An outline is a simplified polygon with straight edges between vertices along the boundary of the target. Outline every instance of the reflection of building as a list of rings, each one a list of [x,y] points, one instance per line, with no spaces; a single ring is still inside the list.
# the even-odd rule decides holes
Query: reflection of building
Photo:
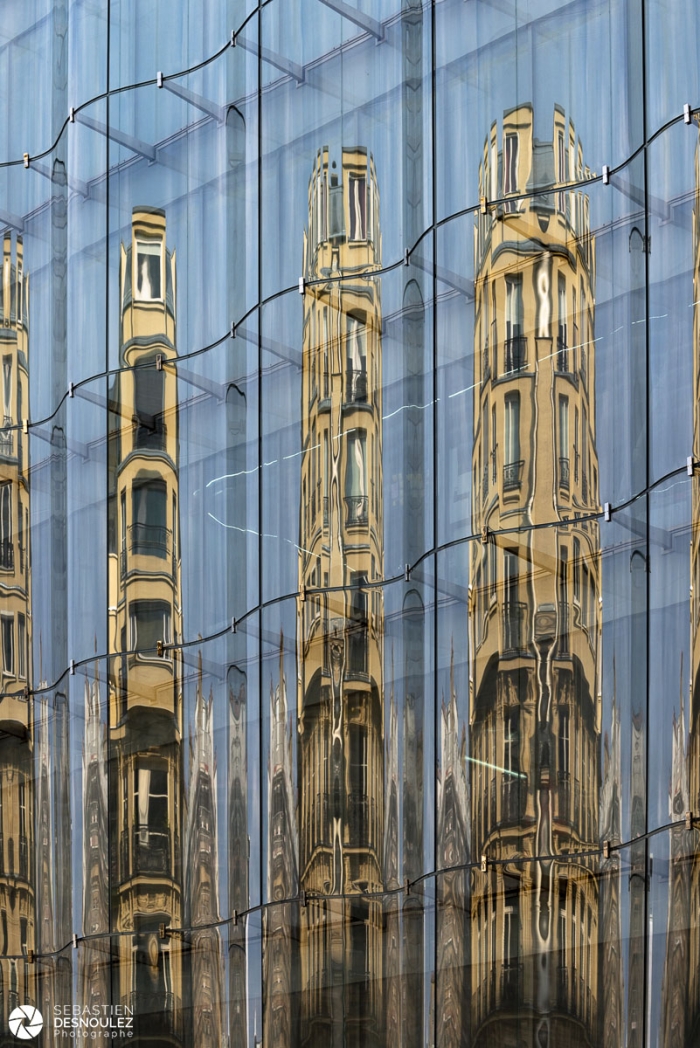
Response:
[[[112,657],[109,680],[110,776],[110,836],[113,842],[111,872],[113,929],[131,934],[117,937],[118,964],[113,964],[112,1000],[132,1006],[139,1039],[144,1043],[153,1037],[158,1044],[183,1043],[182,957],[177,940],[166,929],[181,926],[183,877],[181,856],[182,790],[182,686],[178,654],[168,647],[181,637],[180,562],[178,528],[178,430],[175,323],[175,255],[167,250],[164,212],[143,207],[134,210],[130,240],[121,250],[120,293],[120,363],[129,368],[116,376],[110,397],[109,484],[109,626]]]
[[[438,880],[438,925],[436,991],[437,995],[436,1012],[439,1024],[439,1043],[447,1048],[458,1048],[469,1043],[468,926],[466,917],[468,909],[468,877],[464,865],[468,860],[470,847],[466,725],[460,724],[454,675],[454,648],[451,653],[449,698],[441,702],[440,758],[438,784],[439,812],[437,837],[438,865],[447,871]]]
[[[29,345],[28,341],[29,279],[23,268],[23,242],[6,231],[3,238],[2,285],[0,292],[0,391],[2,398],[2,427],[0,435],[0,867],[0,1041],[15,1040],[8,1034],[7,1014],[20,1003],[37,1003],[36,965],[26,959],[37,947],[35,845],[35,724],[28,691],[31,686],[31,584],[29,540],[28,439],[21,424],[29,411]]]
[[[327,148],[319,151],[309,185],[309,225],[305,240],[305,278],[302,383],[302,444],[298,622],[299,694],[299,881],[308,903],[300,910],[300,1034],[304,1046],[382,1045],[382,903],[362,896],[382,890],[384,834],[383,694],[383,598],[379,583],[383,578],[381,303],[378,281],[370,274],[380,266],[379,197],[373,160],[363,148],[344,148],[335,159]],[[337,901],[313,902],[315,894],[346,896]]]
[[[700,811],[700,479],[696,471],[692,483],[692,525],[690,549],[691,589],[690,612],[690,699],[686,781],[688,793],[688,809],[694,812]],[[700,310],[697,305],[700,294],[700,141],[695,150],[695,194],[693,214],[693,244],[694,260],[693,283],[693,343],[694,407],[693,458],[696,463],[700,460]],[[686,1004],[682,1018],[678,1013],[678,1003],[674,1002],[672,1015],[686,1038],[686,1043],[695,1043],[700,1037],[700,930],[696,921],[690,920],[688,955],[685,979],[686,991]],[[700,859],[698,855],[698,831],[696,826],[689,834],[673,830],[671,836],[672,859],[682,866],[688,861],[683,852],[693,857],[690,863],[690,893],[689,914],[700,913]],[[671,814],[674,821],[682,817],[677,809]],[[673,911],[673,898],[669,897],[669,914]],[[676,749],[677,728],[674,732],[674,758]]]
[[[194,740],[192,745],[188,799],[187,911],[186,922],[191,929],[190,966],[189,970],[192,1002],[192,1033],[191,1044],[197,1048],[222,1048],[225,1042],[222,950],[219,932],[215,925],[220,919],[218,900],[217,812],[217,783],[213,728],[213,694],[204,697],[200,654],[195,706]]]
[[[598,1043],[598,890],[591,860],[571,857],[598,844],[600,702],[598,693],[601,623],[598,523],[584,518],[599,511],[595,418],[593,328],[595,257],[586,193],[562,191],[519,200],[531,183],[579,181],[588,175],[572,122],[555,106],[551,142],[535,139],[533,107],[525,105],[505,113],[500,131],[495,122],[486,141],[479,176],[482,210],[475,233],[475,381],[472,503],[473,529],[483,540],[474,544],[470,567],[470,608],[472,649],[471,764],[472,857],[486,856],[486,870],[475,873],[472,903],[472,1032],[474,1045],[503,1045],[526,1022],[539,1046]],[[541,858],[525,865],[507,862],[528,856]],[[552,857],[568,852],[567,864],[559,865]],[[558,526],[531,531],[545,522]]]

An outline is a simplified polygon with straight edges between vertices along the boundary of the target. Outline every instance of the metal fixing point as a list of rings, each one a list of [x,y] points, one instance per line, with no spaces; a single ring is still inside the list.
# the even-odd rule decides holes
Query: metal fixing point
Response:
[[[157,87],[162,89],[163,85],[163,73],[160,71],[158,71],[157,76]]]
[[[694,461],[693,456],[687,456],[687,476],[693,476],[694,472]]]
[[[604,505],[604,517],[605,521],[611,521],[612,517],[612,508],[610,503],[607,501]]]
[[[30,167],[30,157],[28,152],[23,153],[23,160],[25,169]]]
[[[302,278],[299,278],[298,287],[299,293],[304,296],[305,288],[305,282],[304,277],[300,277]]]
[[[602,172],[602,180],[604,185],[608,185],[610,181],[610,167],[607,165],[603,165]]]
[[[684,106],[684,123],[688,125],[692,123],[692,113],[690,103],[686,103]]]

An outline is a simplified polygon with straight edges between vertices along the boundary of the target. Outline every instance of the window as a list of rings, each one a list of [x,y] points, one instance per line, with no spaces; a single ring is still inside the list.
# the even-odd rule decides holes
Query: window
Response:
[[[132,499],[131,553],[156,556],[162,558],[166,557],[168,532],[166,526],[167,489],[164,480],[138,480],[133,483]]]
[[[513,708],[506,711],[504,721],[504,755],[502,805],[502,818],[507,821],[517,821],[520,816],[520,756],[519,709]]]
[[[162,241],[137,241],[136,250],[136,299],[142,301],[155,301],[162,300],[161,276],[162,260]]]
[[[27,655],[26,638],[26,616],[22,613],[18,613],[18,657],[17,661],[18,671],[18,675],[20,679],[26,679],[26,659]]]
[[[351,176],[349,180],[349,197],[350,241],[366,240],[366,178],[362,176]]]
[[[165,601],[144,601],[133,601],[130,606],[130,647],[132,651],[149,652],[156,650],[158,640],[167,644],[171,642],[171,606]]]
[[[166,429],[164,420],[165,372],[156,368],[155,362],[137,367],[134,371],[134,401],[137,425],[135,443],[136,448],[151,448],[164,449]]]
[[[135,798],[134,808],[139,836],[139,843],[147,845],[151,834],[160,837],[168,832],[168,792],[167,769],[163,767],[146,767],[139,765],[136,769]]]
[[[348,664],[350,672],[363,674],[367,672],[368,627],[368,604],[366,588],[368,578],[362,573],[352,573],[350,597],[350,618],[348,632]]]
[[[505,373],[521,370],[525,365],[525,340],[522,336],[523,305],[522,300],[522,281],[520,276],[506,278],[506,310],[505,321],[506,327],[505,338]]]
[[[574,538],[573,543],[573,588],[574,600],[580,602],[581,557],[581,548],[579,538]]]
[[[349,314],[347,318],[346,353],[346,402],[367,402],[367,396],[366,327],[364,317]]]
[[[568,491],[570,486],[569,455],[569,401],[568,397],[560,395],[559,400],[559,480],[560,487]]]
[[[517,171],[518,163],[518,151],[519,142],[517,133],[509,133],[505,135],[504,152],[504,195],[512,193],[517,193],[518,189]],[[504,208],[507,211],[518,211],[518,206],[516,201],[505,203]]]
[[[3,412],[4,414],[3,425],[8,427],[12,422],[11,398],[12,392],[12,355],[4,355],[2,361],[3,395]]]
[[[557,370],[561,372],[568,372],[567,313],[566,290],[566,281],[560,273],[558,280],[558,310],[559,314],[558,321],[557,364]]]
[[[570,715],[568,709],[564,709],[559,712],[558,760],[558,770],[561,777],[568,777],[570,769]]]
[[[12,483],[5,483],[0,486],[0,567],[7,569],[12,569],[14,564],[12,534]]]
[[[347,435],[347,458],[345,480],[346,525],[366,523],[368,512],[366,462],[366,432],[356,429]]]
[[[504,450],[504,489],[520,486],[520,399],[519,394],[515,393],[506,395],[505,402]]]
[[[3,615],[0,618],[0,626],[2,637],[2,646],[3,674],[10,676],[15,676],[14,633],[14,615]]]

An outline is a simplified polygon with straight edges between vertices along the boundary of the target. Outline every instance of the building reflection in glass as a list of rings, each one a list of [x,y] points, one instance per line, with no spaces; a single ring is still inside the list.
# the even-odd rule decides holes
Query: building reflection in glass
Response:
[[[109,691],[111,898],[112,928],[119,934],[113,939],[112,1000],[133,1008],[137,1038],[159,1031],[161,1044],[184,1044],[183,959],[178,940],[166,930],[183,924],[182,822],[183,818],[182,681],[178,652],[171,647],[182,635],[179,533],[179,460],[175,314],[176,258],[166,245],[166,219],[162,209],[134,208],[130,240],[121,247],[120,286],[120,364],[129,368],[116,376],[110,392],[109,475],[109,626],[111,652]],[[198,695],[197,742],[206,746],[208,704]],[[197,777],[196,792],[202,797],[207,785]]]
[[[38,1003],[39,988],[32,956],[41,937],[37,924],[37,886],[35,820],[35,707],[29,700],[32,678],[30,654],[32,625],[29,526],[28,438],[21,424],[29,409],[29,277],[24,268],[23,238],[5,232],[3,239],[0,337],[2,416],[0,441],[0,655],[2,662],[2,690],[0,694],[0,1027],[5,1035],[8,1014],[21,1003]],[[53,928],[46,929],[50,939]]]
[[[266,1036],[272,1043],[310,1046],[383,1044],[382,899],[364,897],[382,891],[384,836],[383,683],[383,573],[381,309],[379,283],[370,275],[347,279],[352,272],[371,273],[380,266],[379,199],[373,159],[360,147],[319,151],[309,184],[309,221],[304,243],[305,281],[304,310],[302,382],[302,448],[297,654],[298,662],[298,808],[293,805],[290,784],[292,741],[284,730],[291,698],[281,665],[278,686],[271,693],[269,893],[272,900],[284,898],[289,884],[299,883],[303,903],[293,915],[273,906],[266,918]],[[282,958],[282,941],[299,922],[298,985],[292,983],[295,967]],[[299,854],[291,847],[293,825],[298,826]],[[298,1020],[294,1003],[298,986]]]
[[[596,848],[600,837],[601,660],[600,553],[598,523],[586,518],[600,511],[596,438],[594,326],[595,244],[589,227],[589,199],[585,191],[560,192],[525,198],[529,182],[582,180],[589,176],[573,123],[559,107],[554,108],[550,141],[535,139],[533,107],[524,104],[494,123],[486,140],[478,177],[482,208],[475,234],[475,379],[473,465],[473,530],[482,540],[473,544],[470,567],[471,673],[471,856],[482,864],[474,875],[471,904],[472,1044],[488,1046],[515,1043],[526,1027],[538,1045],[614,1043],[605,1034],[606,1022],[619,1029],[620,987],[600,1000],[602,954],[598,951],[599,929],[618,908],[614,870],[603,895],[599,889],[596,864],[582,854]],[[608,753],[605,772],[611,775],[616,757]],[[619,958],[610,979],[620,981]]]

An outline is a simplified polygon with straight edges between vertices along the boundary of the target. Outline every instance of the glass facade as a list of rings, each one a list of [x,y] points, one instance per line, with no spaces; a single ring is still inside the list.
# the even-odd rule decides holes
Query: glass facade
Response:
[[[4,0],[0,35],[0,1048],[24,1039],[46,1047],[89,1040],[164,1048],[689,1048],[700,1044],[700,62],[700,7],[687,0],[142,0]]]

